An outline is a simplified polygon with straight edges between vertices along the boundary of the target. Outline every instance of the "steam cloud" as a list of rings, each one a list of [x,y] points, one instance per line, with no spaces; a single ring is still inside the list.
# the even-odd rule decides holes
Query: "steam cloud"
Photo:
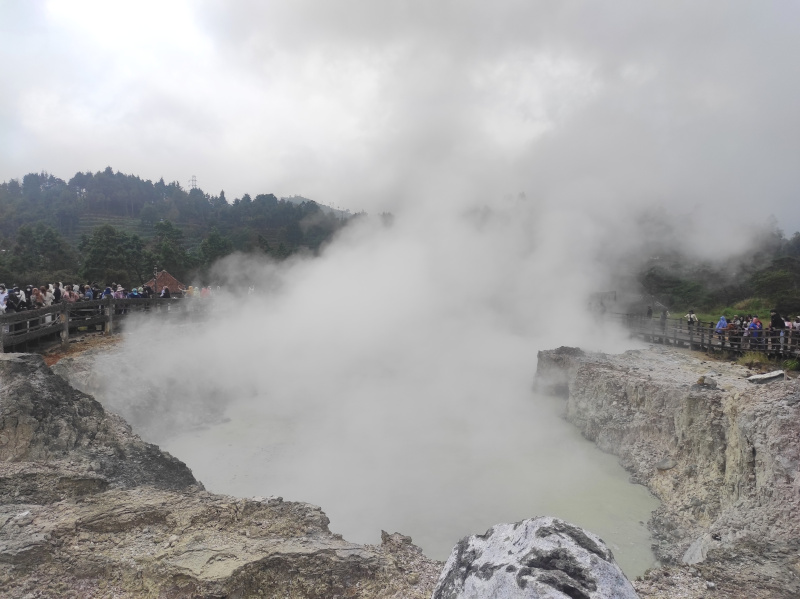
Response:
[[[263,2],[138,3],[133,15],[120,15],[120,4],[52,1],[47,3],[6,3],[0,23],[16,24],[0,42],[8,90],[0,99],[0,178],[40,169],[69,173],[108,165],[152,179],[197,173],[205,190],[225,189],[229,198],[266,190],[396,216],[392,228],[366,218],[348,228],[318,257],[273,265],[234,255],[217,266],[217,279],[231,292],[217,296],[219,311],[201,327],[173,326],[151,319],[129,329],[120,361],[99,366],[110,405],[135,418],[183,409],[187,424],[224,410],[232,421],[182,456],[190,441],[179,431],[144,429],[192,464],[206,483],[227,477],[228,492],[284,495],[338,509],[322,491],[340,490],[360,519],[377,529],[370,506],[391,505],[383,514],[432,510],[435,518],[477,512],[505,490],[490,474],[510,467],[524,481],[528,462],[538,484],[575,474],[560,497],[592,492],[579,440],[557,453],[568,433],[546,402],[532,400],[530,390],[538,350],[565,344],[612,351],[630,347],[623,334],[585,310],[591,292],[617,289],[624,273],[650,250],[669,246],[713,260],[746,250],[756,224],[773,212],[788,232],[800,228],[796,208],[799,154],[797,6],[787,3],[623,1],[610,6],[577,2],[380,2],[366,0]],[[467,504],[462,511],[434,505],[436,497]],[[256,283],[254,296],[236,290],[241,282]],[[464,522],[463,533],[476,532],[475,522]],[[222,449],[237,444],[235,459]]]
[[[573,520],[596,524],[586,512],[606,510],[606,503],[628,506],[635,517],[619,526],[637,526],[654,506],[644,490],[632,489],[612,458],[600,468],[594,451],[558,418],[558,407],[531,394],[538,350],[566,344],[612,351],[631,347],[623,332],[586,311],[588,295],[602,285],[609,273],[586,255],[588,223],[576,228],[571,211],[543,210],[539,204],[518,196],[448,214],[443,208],[400,214],[388,228],[377,218],[364,218],[350,226],[319,256],[274,263],[233,255],[215,267],[222,286],[211,319],[193,327],[147,318],[127,332],[121,355],[101,365],[97,376],[106,380],[108,404],[124,414],[140,413],[145,403],[151,420],[140,420],[144,433],[189,463],[210,490],[245,495],[274,495],[320,503],[333,519],[333,528],[358,541],[376,541],[380,528],[396,528],[413,535],[438,557],[443,557],[458,537],[500,521],[527,517],[537,510],[557,511]],[[190,423],[212,403],[222,407],[229,422],[200,431],[157,429],[161,412],[179,413],[178,423]],[[160,406],[155,408],[135,377],[157,387]],[[242,286],[253,282],[257,292],[248,295]],[[588,509],[592,495],[606,498]],[[647,543],[641,527],[632,535]]]

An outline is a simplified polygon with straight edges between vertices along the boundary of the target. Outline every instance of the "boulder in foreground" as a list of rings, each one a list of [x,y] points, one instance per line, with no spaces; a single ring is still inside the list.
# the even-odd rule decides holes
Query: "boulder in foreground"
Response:
[[[432,599],[474,599],[490,597],[501,597],[511,599],[635,599],[637,594],[616,563],[611,552],[599,537],[557,518],[541,517],[511,524],[498,524],[483,534],[464,538],[454,548],[441,574]]]

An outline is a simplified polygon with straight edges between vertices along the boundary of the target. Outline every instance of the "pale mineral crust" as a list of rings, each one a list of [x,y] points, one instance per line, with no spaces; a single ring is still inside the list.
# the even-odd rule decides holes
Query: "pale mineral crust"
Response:
[[[656,347],[617,355],[589,354],[569,348],[540,352],[537,379],[539,390],[559,393],[565,400],[565,417],[601,448],[620,457],[620,463],[631,472],[633,481],[646,485],[663,503],[648,522],[656,541],[653,549],[666,567],[651,571],[635,584],[642,597],[705,597],[792,598],[800,596],[800,381],[780,379],[760,386],[746,382],[753,372],[735,363],[706,359],[701,354]]]

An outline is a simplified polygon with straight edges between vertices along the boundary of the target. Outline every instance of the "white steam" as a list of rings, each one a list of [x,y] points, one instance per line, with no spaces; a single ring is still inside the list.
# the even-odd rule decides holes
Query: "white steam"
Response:
[[[531,393],[538,350],[564,345],[620,350],[631,346],[624,333],[586,310],[589,295],[602,287],[606,274],[589,249],[599,237],[588,219],[576,219],[573,210],[543,212],[537,202],[516,197],[485,206],[450,211],[445,207],[397,216],[392,227],[366,217],[350,226],[317,257],[273,263],[235,255],[217,264],[216,275],[222,287],[209,318],[195,324],[169,325],[169,319],[147,318],[128,330],[121,357],[126,372],[160,388],[156,394],[119,393],[108,405],[124,413],[138,413],[143,432],[188,463],[210,490],[245,495],[274,495],[320,503],[332,518],[332,528],[357,541],[376,541],[381,528],[396,528],[414,537],[440,559],[459,537],[498,522],[554,512],[614,536],[597,521],[599,510],[614,529],[632,527],[640,545],[648,542],[640,523],[654,506],[646,492],[631,487],[611,457],[601,466],[596,451],[558,418],[558,408]],[[198,432],[184,429],[215,405],[230,420]],[[120,380],[122,370],[110,364],[101,376],[123,388],[137,388],[135,380]],[[161,414],[179,415],[169,431],[159,428]],[[240,289],[241,283],[256,284],[254,295]],[[148,418],[135,403],[146,402]]]

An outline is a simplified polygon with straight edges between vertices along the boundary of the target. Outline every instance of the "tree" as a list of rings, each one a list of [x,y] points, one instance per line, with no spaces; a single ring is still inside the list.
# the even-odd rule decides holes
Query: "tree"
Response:
[[[216,261],[233,252],[233,244],[230,239],[222,235],[215,229],[201,242],[199,251],[200,257],[200,261],[203,266],[208,267]]]
[[[84,235],[79,247],[85,259],[81,273],[84,278],[104,284],[114,281],[122,284],[127,288],[143,284],[148,276],[153,260],[152,256],[147,252],[141,239],[136,235],[130,235],[110,225],[103,225],[93,230],[91,237]]]
[[[15,243],[11,251],[10,266],[17,275],[30,279],[49,278],[50,275],[61,274],[74,274],[77,266],[77,259],[74,251],[64,239],[51,227],[40,222],[34,226],[24,225],[18,229]]]
[[[152,248],[152,253],[158,265],[163,269],[167,270],[179,279],[185,278],[194,266],[194,262],[184,246],[184,237],[183,232],[169,221],[165,220],[155,224],[154,228],[156,233]]]

